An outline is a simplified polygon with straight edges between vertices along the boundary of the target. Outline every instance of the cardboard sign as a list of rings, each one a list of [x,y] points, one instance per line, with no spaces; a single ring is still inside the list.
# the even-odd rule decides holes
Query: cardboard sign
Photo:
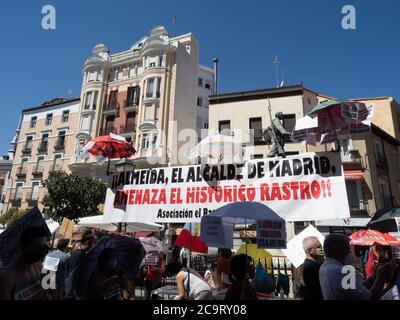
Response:
[[[70,239],[72,238],[74,225],[75,225],[73,221],[66,218],[63,218],[63,220],[61,226],[59,230],[59,233],[62,237],[66,239]]]
[[[303,264],[306,257],[306,253],[304,252],[303,245],[303,240],[308,237],[317,237],[320,242],[322,246],[325,238],[315,227],[310,225],[287,243],[287,249],[282,251],[295,267],[296,268]]]
[[[9,227],[5,231],[0,234],[0,259],[5,267],[10,262],[20,253],[19,240],[21,235],[24,230],[30,227],[34,226],[38,227],[42,227],[46,229],[48,233],[48,237],[50,238],[51,234],[43,217],[39,209],[35,207],[21,217],[17,220]]]
[[[223,220],[219,217],[209,217],[209,219],[202,221],[201,228],[201,234],[200,236],[202,241],[206,243],[209,246],[217,244],[224,244],[225,242],[224,229],[222,221]]]
[[[233,164],[213,166],[207,165],[199,165],[145,169],[116,173],[110,176],[105,205],[104,222],[114,221],[164,223],[193,223],[200,222],[202,217],[227,204],[244,201],[257,202],[265,204],[287,221],[310,221],[330,219],[342,219],[350,217],[347,195],[340,154],[328,152],[319,154],[308,153],[280,158],[271,158],[250,160],[242,164]],[[214,188],[209,185],[215,183]]]
[[[222,225],[223,229],[223,240],[221,236],[218,240],[222,240],[222,242],[210,242],[210,240],[206,239],[205,243],[206,243],[208,247],[219,248],[229,249],[233,249],[233,225],[224,224]]]
[[[256,224],[257,232],[257,247],[259,248],[282,249],[286,249],[286,224],[283,219],[281,220],[258,220]]]

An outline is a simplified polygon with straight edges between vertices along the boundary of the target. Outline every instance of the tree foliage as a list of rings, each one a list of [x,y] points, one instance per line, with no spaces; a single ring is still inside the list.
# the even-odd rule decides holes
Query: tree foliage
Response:
[[[100,214],[98,206],[102,203],[104,203],[107,187],[105,183],[100,179],[96,177],[82,177],[76,174],[70,174],[60,171],[56,171],[50,173],[47,179],[43,182],[43,186],[47,188],[48,193],[43,200],[43,205],[49,208],[49,215],[56,221],[61,222],[64,217],[75,221],[82,217],[91,216]]]
[[[15,208],[12,208],[2,215],[0,215],[0,224],[1,224],[8,228],[10,226],[18,219],[24,214],[26,213],[26,210],[21,211]]]

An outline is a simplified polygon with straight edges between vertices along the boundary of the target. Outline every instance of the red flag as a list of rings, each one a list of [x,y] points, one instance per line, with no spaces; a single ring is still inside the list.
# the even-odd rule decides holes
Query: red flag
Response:
[[[204,253],[208,253],[208,248],[206,244],[200,240],[200,225],[198,224],[186,223],[184,227],[181,231],[176,241],[175,242],[175,246],[183,247],[193,252]]]

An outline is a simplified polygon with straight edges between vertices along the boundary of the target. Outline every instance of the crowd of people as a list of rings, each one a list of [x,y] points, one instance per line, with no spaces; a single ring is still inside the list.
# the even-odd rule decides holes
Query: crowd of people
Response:
[[[245,254],[235,254],[229,249],[220,249],[218,258],[214,267],[204,272],[199,272],[193,269],[179,248],[175,248],[167,265],[165,253],[160,253],[158,259],[149,264],[143,259],[134,278],[120,265],[117,251],[111,247],[102,249],[96,257],[92,269],[87,269],[82,277],[80,267],[90,251],[105,237],[116,237],[121,236],[95,232],[90,229],[85,229],[80,232],[78,241],[72,242],[67,239],[59,239],[54,250],[50,252],[48,234],[45,229],[38,227],[31,227],[24,230],[20,238],[20,253],[14,261],[0,270],[0,300],[129,300],[135,298],[135,287],[145,287],[144,299],[152,299],[152,292],[163,285],[163,280],[167,275],[175,279],[177,290],[176,300],[213,300],[215,292],[223,293],[226,301],[275,299],[277,295],[288,295],[288,289],[277,286],[277,279],[249,256]],[[355,265],[355,256],[346,236],[332,234],[327,236],[322,246],[317,238],[311,237],[304,239],[303,246],[306,256],[300,272],[300,284],[296,293],[299,298],[306,300],[357,300],[380,299],[394,300],[399,298],[398,289],[400,279],[399,262],[389,258],[388,249],[377,244],[369,249],[365,272],[367,276],[364,282],[354,273],[354,279],[351,266]],[[54,276],[50,282],[45,279],[49,274]],[[45,286],[46,281],[55,285]]]
[[[372,246],[367,253],[368,259],[365,272],[366,278],[363,282],[357,274],[355,267],[356,255],[349,244],[349,240],[346,236],[338,234],[330,234],[325,239],[323,247],[317,238],[311,236],[303,240],[303,247],[306,254],[306,258],[302,268],[299,292],[300,297],[306,300],[370,300],[374,299],[391,300],[399,300],[398,288],[400,279],[400,265],[398,260],[393,259],[389,259],[390,253],[390,247],[386,248],[379,245]]]

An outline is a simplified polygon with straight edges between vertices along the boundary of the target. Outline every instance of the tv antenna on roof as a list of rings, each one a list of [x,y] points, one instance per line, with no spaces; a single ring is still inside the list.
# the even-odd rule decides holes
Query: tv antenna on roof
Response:
[[[175,16],[173,16],[173,32],[175,38],[176,36],[176,31],[177,17]]]
[[[276,87],[279,88],[279,82],[278,67],[279,63],[280,63],[278,54],[276,54],[272,63],[275,64],[276,80]]]

